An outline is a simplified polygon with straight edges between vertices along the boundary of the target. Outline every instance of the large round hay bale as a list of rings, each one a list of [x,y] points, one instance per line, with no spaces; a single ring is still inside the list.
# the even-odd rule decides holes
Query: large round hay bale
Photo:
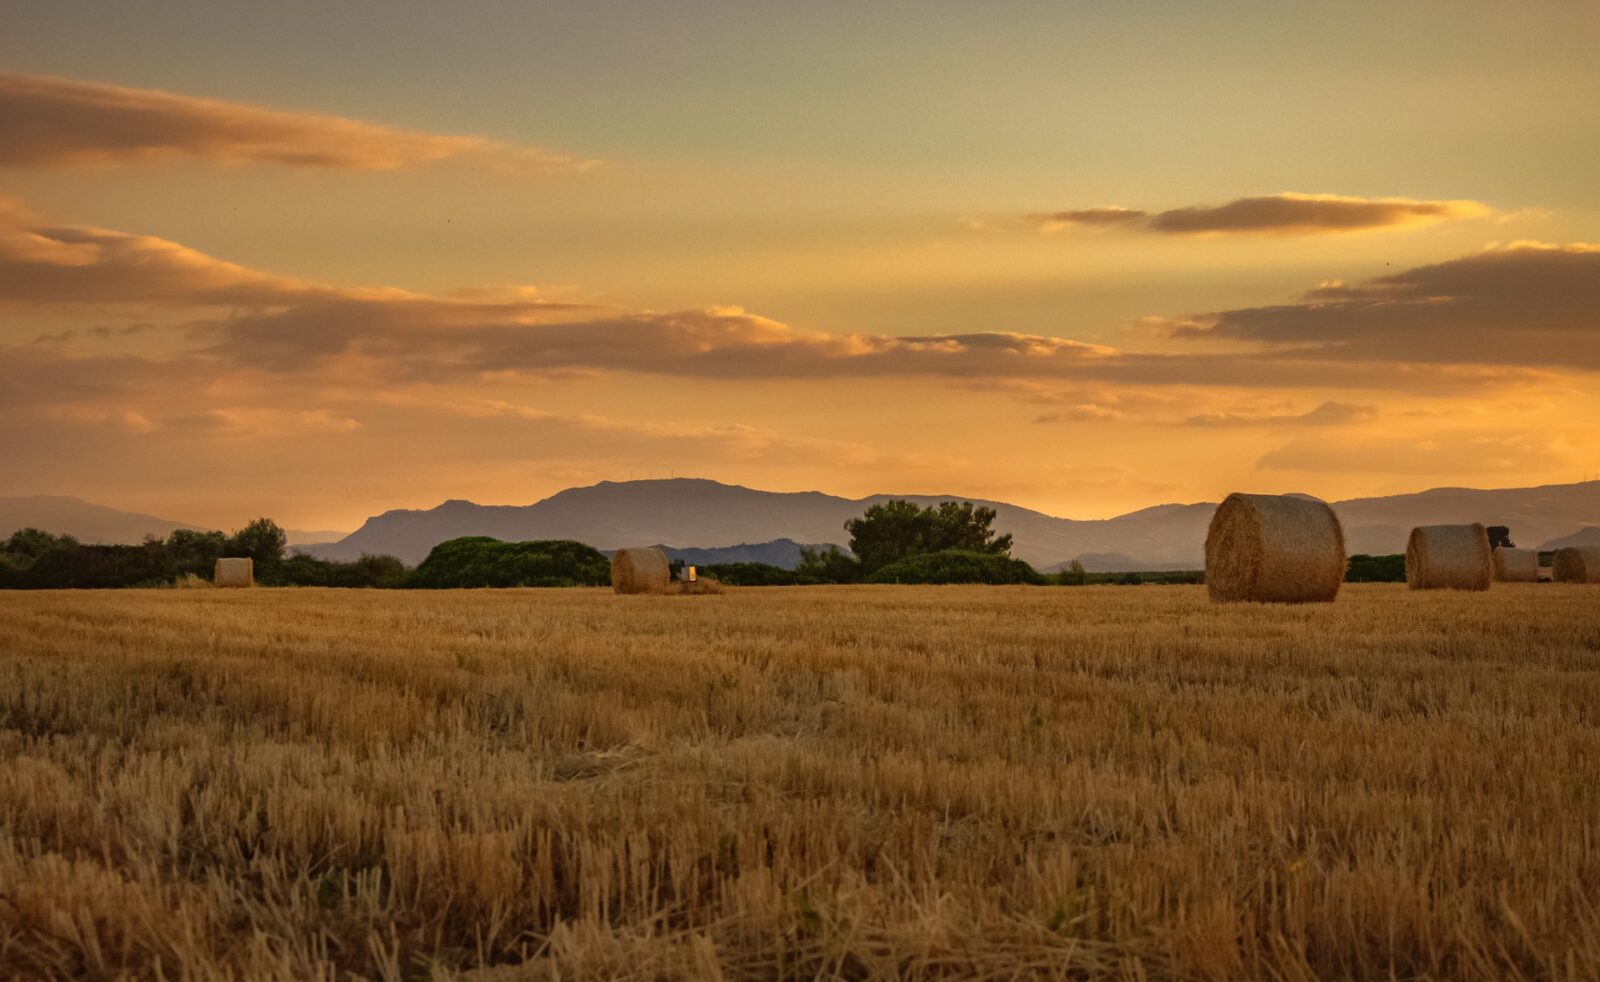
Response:
[[[1556,552],[1552,566],[1552,579],[1557,582],[1574,583],[1600,583],[1600,547],[1566,547]]]
[[[1216,602],[1249,601],[1293,603],[1334,601],[1343,581],[1347,566],[1342,528],[1333,510],[1325,502],[1300,496],[1233,493],[1225,499],[1214,514],[1205,543],[1205,576],[1210,598]]]
[[[1493,549],[1493,566],[1495,580],[1501,582],[1537,582],[1539,578],[1539,556],[1537,550],[1502,547]]]
[[[249,558],[220,558],[215,562],[213,584],[217,587],[240,588],[254,587],[253,560]]]
[[[1406,578],[1410,589],[1451,589],[1477,591],[1488,590],[1493,579],[1493,562],[1484,525],[1475,523],[1468,525],[1440,525],[1416,527],[1411,532],[1405,559]]]
[[[611,578],[614,591],[619,594],[634,594],[660,592],[667,590],[671,582],[670,564],[665,552],[658,548],[627,548],[615,550],[611,562]]]

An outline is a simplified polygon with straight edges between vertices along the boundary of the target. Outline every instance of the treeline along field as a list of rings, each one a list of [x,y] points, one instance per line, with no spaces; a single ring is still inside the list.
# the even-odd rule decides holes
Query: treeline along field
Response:
[[[1506,584],[1478,596],[1354,584],[1331,606],[1210,605],[1203,588],[825,587],[731,591],[719,597],[617,597],[605,591],[151,591],[0,594],[0,976],[413,977],[500,965],[496,978],[926,976],[1117,973],[1129,977],[1597,977],[1600,966],[1600,587]]]

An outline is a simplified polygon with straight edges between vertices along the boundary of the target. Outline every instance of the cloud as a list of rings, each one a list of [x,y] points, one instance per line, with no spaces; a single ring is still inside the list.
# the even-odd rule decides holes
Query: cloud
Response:
[[[1442,221],[1483,217],[1494,213],[1487,205],[1467,200],[1419,200],[1407,198],[1370,199],[1335,195],[1287,193],[1237,199],[1219,206],[1178,208],[1153,214],[1116,206],[1062,211],[1032,216],[1044,231],[1057,231],[1072,226],[1126,226],[1163,234],[1200,235],[1237,234],[1318,235],[1424,225]]]
[[[311,282],[259,272],[217,259],[168,240],[85,227],[52,227],[0,221],[0,305],[39,304],[62,306],[113,303],[177,304],[187,306],[289,303],[315,296],[332,296],[338,292]]]
[[[224,165],[259,163],[365,171],[397,171],[448,161],[464,162],[511,175],[587,169],[594,162],[475,135],[440,135],[329,115],[281,110],[152,90],[50,76],[0,73],[0,165],[45,167],[84,164],[107,164],[189,157]]]
[[[1256,343],[1295,357],[1335,360],[1526,366],[1590,370],[1600,369],[1600,246],[1581,243],[1563,246],[1522,242],[1381,277],[1357,285],[1329,284],[1310,291],[1297,303],[1225,311],[1196,319],[1174,331],[1176,337],[1215,338]]]
[[[1044,230],[1051,232],[1074,226],[1088,226],[1101,227],[1127,225],[1141,222],[1149,216],[1143,211],[1114,206],[1103,206],[1094,208],[1062,211],[1034,216]]]
[[[936,378],[952,381],[1029,379],[1143,386],[1335,388],[1461,391],[1527,386],[1547,381],[1548,373],[1525,367],[1447,358],[1396,359],[1383,351],[1364,361],[1335,346],[1322,358],[1317,345],[1288,345],[1268,338],[1222,353],[1129,351],[1057,337],[1002,331],[910,336],[807,331],[729,306],[658,312],[544,300],[538,293],[505,288],[486,293],[433,296],[400,290],[343,288],[250,270],[163,239],[92,228],[45,226],[13,209],[0,216],[0,309],[43,311],[135,304],[142,319],[154,308],[180,321],[191,347],[164,353],[165,362],[212,366],[215,371],[317,377],[342,384],[450,383],[516,376],[569,377],[591,373],[622,373],[721,380],[777,379]],[[1235,321],[1219,315],[1183,321],[1177,334],[1226,336]],[[55,343],[72,346],[95,339],[57,334]]]
[[[1196,414],[1183,420],[1186,425],[1207,427],[1228,426],[1256,426],[1277,427],[1300,426],[1338,426],[1367,421],[1379,415],[1376,406],[1333,401],[1328,401],[1305,413],[1275,413],[1219,412]]]

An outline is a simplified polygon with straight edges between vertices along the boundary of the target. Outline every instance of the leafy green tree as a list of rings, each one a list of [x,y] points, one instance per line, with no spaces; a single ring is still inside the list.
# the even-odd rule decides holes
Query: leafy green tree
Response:
[[[78,540],[69,535],[57,536],[45,531],[30,527],[15,531],[4,544],[3,549],[14,556],[34,560],[48,552],[63,548],[79,546]]]
[[[216,559],[221,557],[228,544],[228,539],[222,532],[179,529],[169,534],[165,546],[169,558],[179,575],[192,574],[208,578],[212,575]]]
[[[844,526],[850,537],[850,549],[860,561],[864,572],[870,574],[883,566],[902,558],[930,550],[933,527],[931,516],[916,504],[898,499],[870,506],[861,517],[848,520]]]
[[[897,499],[869,507],[861,517],[847,521],[844,526],[850,537],[850,547],[868,576],[889,563],[919,554],[954,550],[1008,556],[1012,543],[1012,535],[997,536],[992,527],[996,514],[994,509],[976,506],[969,502],[944,501],[934,507],[922,508],[911,502]]]
[[[944,551],[951,550],[990,553],[996,555],[1008,555],[1013,542],[1012,534],[997,536],[991,527],[997,515],[993,508],[975,506],[972,502],[945,501],[926,511],[930,527],[928,551]]]
[[[229,557],[247,557],[252,559],[257,577],[271,577],[273,570],[282,562],[287,543],[285,532],[271,519],[263,517],[251,522],[228,539],[222,554]]]

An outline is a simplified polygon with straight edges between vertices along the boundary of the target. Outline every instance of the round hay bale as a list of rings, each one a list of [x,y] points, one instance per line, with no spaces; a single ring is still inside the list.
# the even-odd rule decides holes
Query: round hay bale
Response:
[[[1537,550],[1499,547],[1493,550],[1494,578],[1500,582],[1537,582],[1539,578],[1539,556]]]
[[[1557,582],[1572,583],[1600,583],[1600,547],[1566,547],[1556,552],[1552,566],[1552,579]]]
[[[1410,589],[1450,589],[1480,591],[1489,589],[1493,579],[1493,562],[1484,525],[1475,523],[1468,525],[1440,525],[1416,527],[1411,532],[1405,559],[1406,578]]]
[[[611,562],[611,578],[614,591],[619,594],[659,593],[667,590],[671,582],[670,564],[665,552],[658,548],[627,548],[615,550]]]
[[[1345,576],[1346,559],[1342,527],[1333,510],[1324,502],[1300,496],[1231,493],[1213,515],[1205,545],[1205,580],[1213,602],[1251,601],[1289,603],[1329,602],[1335,599]]]
[[[214,587],[245,588],[254,587],[253,572],[253,560],[249,558],[220,558],[215,562],[213,581]]]

